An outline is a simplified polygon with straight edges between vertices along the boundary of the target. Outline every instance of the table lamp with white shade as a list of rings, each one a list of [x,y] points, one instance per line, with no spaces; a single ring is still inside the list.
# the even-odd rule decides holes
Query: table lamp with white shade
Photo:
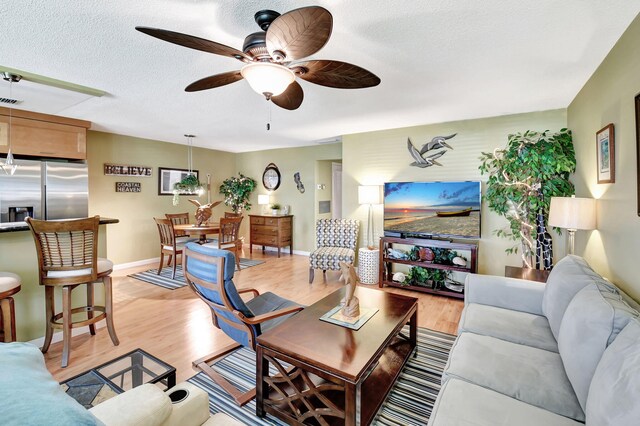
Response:
[[[367,235],[367,247],[374,248],[373,243],[373,231],[374,227],[373,220],[373,210],[372,212],[373,205],[377,205],[382,204],[382,186],[378,185],[360,185],[358,188],[358,201],[360,205],[369,204],[368,216]]]
[[[270,196],[266,194],[259,194],[258,197],[258,204],[262,206],[263,214],[265,209],[265,207],[264,206],[269,204],[270,200]]]
[[[551,226],[567,229],[569,242],[569,254],[574,254],[574,238],[576,230],[591,230],[596,229],[596,200],[591,198],[579,198],[573,196],[569,197],[552,197],[551,199],[548,223]]]

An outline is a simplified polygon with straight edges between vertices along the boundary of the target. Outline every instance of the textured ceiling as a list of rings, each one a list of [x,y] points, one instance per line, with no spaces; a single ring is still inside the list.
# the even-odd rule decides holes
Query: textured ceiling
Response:
[[[109,93],[103,97],[57,98],[56,91],[27,89],[20,95],[19,84],[14,86],[14,96],[24,101],[18,107],[89,120],[97,130],[185,144],[184,133],[196,134],[195,145],[235,152],[306,145],[344,134],[456,120],[566,107],[639,12],[640,0],[440,0],[418,1],[394,0],[241,1],[219,0],[82,0],[26,0],[1,2],[0,13],[3,31],[0,47],[0,65],[100,89]],[[383,83],[371,89],[343,90],[327,88],[300,81],[306,96],[300,109],[288,112],[268,103],[243,81],[223,87],[196,93],[185,93],[184,86],[203,77],[240,68],[240,61],[192,50],[151,38],[134,30],[137,25],[167,29],[207,38],[240,49],[245,35],[259,30],[252,17],[256,11],[269,8],[282,12],[314,4],[326,7],[334,16],[332,39],[312,58],[348,61],[376,73]],[[8,95],[8,83],[1,82],[0,96]],[[265,128],[271,113],[271,131]]]

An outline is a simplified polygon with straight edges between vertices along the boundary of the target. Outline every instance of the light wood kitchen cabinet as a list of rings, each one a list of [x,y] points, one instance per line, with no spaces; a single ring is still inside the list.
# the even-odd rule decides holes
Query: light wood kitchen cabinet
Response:
[[[292,224],[293,215],[276,216],[262,215],[249,215],[250,219],[250,253],[252,253],[253,245],[262,245],[263,252],[266,246],[271,247],[277,247],[279,258],[281,253],[281,248],[289,246],[290,256],[292,252],[293,231]]]
[[[82,160],[86,159],[86,131],[91,126],[91,122],[50,115],[12,109],[12,122],[11,143],[12,151],[15,155]],[[9,124],[9,109],[0,107],[0,153],[7,153],[9,146],[8,130]]]

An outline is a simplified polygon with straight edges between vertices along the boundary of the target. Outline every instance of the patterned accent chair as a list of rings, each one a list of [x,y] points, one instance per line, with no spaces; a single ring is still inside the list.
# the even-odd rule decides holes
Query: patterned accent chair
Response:
[[[359,227],[359,221],[351,219],[319,219],[316,224],[317,249],[310,254],[309,284],[314,281],[314,269],[322,269],[326,280],[326,270],[340,270],[339,263],[342,261],[353,264],[355,260],[355,251],[357,238]]]

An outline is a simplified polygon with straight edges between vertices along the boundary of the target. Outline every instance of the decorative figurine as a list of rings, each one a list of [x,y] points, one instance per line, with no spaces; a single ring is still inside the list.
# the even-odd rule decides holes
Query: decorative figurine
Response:
[[[203,223],[207,222],[212,215],[212,209],[223,201],[219,201],[202,205],[198,200],[192,199],[187,200],[198,207],[195,213],[196,226],[200,227]]]
[[[342,301],[343,305],[341,312],[345,317],[353,318],[360,316],[359,302],[358,298],[354,296],[355,290],[358,283],[359,282],[353,265],[345,262],[340,262],[339,264],[347,289],[345,297]]]

